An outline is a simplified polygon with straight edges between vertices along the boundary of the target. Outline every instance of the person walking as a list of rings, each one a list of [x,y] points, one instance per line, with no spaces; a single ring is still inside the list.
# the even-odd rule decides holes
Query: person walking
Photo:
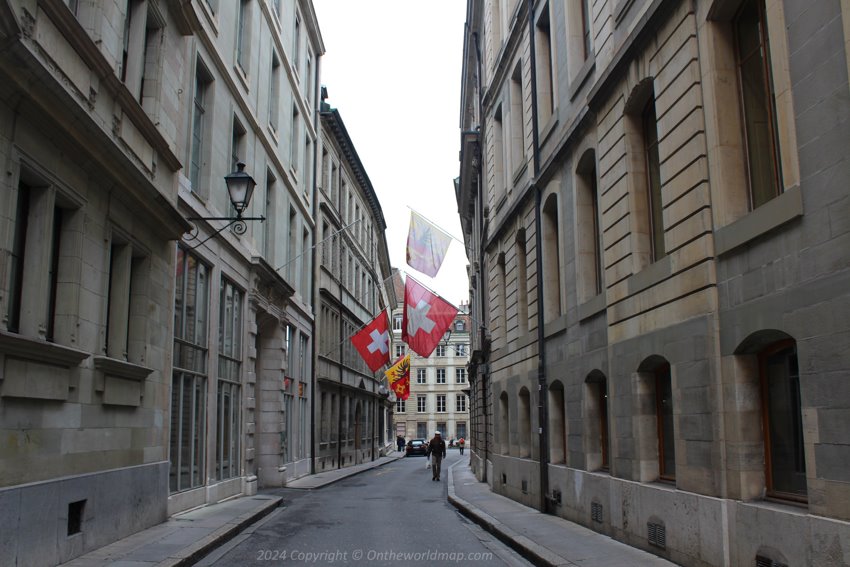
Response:
[[[404,451],[405,444],[405,440],[401,435],[397,436],[397,445],[399,453]]]
[[[432,481],[440,481],[441,463],[446,454],[446,443],[441,437],[440,431],[436,431],[433,438],[429,442],[429,451],[431,459]]]
[[[462,455],[464,454],[465,440],[462,436],[458,441],[459,452],[461,456]]]

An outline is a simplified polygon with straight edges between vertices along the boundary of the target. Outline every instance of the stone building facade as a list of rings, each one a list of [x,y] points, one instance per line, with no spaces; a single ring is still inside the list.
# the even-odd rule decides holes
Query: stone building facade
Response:
[[[183,237],[177,247],[174,320],[174,369],[172,374],[170,428],[169,514],[239,494],[252,494],[260,487],[277,487],[311,472],[314,298],[313,271],[316,197],[314,192],[315,152],[318,143],[319,59],[324,50],[312,2],[248,2],[195,2],[182,5],[192,33],[181,46],[179,141],[184,167],[179,176],[179,207],[187,219],[227,217],[234,213],[223,179],[241,164],[256,183],[253,199],[242,215],[266,220],[246,222],[244,232],[222,220],[193,220],[194,230]]]
[[[318,310],[316,221],[321,195],[316,189],[320,140],[319,60],[325,50],[311,1],[268,0],[167,2],[159,0],[0,0],[0,153],[7,173],[0,182],[0,521],[0,558],[21,565],[54,565],[158,523],[176,512],[285,483],[314,471],[315,329]],[[242,225],[229,223],[236,212],[229,200],[224,177],[241,168],[257,182]],[[371,224],[372,267],[389,272],[380,220]],[[369,200],[363,214],[380,216],[380,206]],[[375,302],[386,296],[376,275]]]
[[[394,337],[392,361],[409,352],[411,356],[410,381],[410,394],[407,400],[395,399],[395,393],[390,394],[395,400],[394,433],[406,439],[431,439],[438,430],[446,443],[463,437],[469,440],[469,383],[467,377],[467,365],[469,358],[469,336],[470,322],[468,304],[458,306],[459,311],[445,337],[429,357],[423,357],[412,351],[401,339],[404,298],[404,284],[399,271],[394,271],[394,288],[398,296],[398,308],[393,312],[392,327]]]
[[[483,322],[474,333],[470,368],[474,437],[472,461],[476,474],[497,492],[686,565],[839,564],[850,551],[850,483],[845,466],[850,437],[850,394],[846,381],[850,265],[845,178],[848,143],[842,132],[848,113],[848,3],[745,0],[549,1],[469,0],[464,59],[460,174],[456,192],[470,260],[472,316]]]
[[[317,286],[317,362],[315,408],[316,421],[315,471],[319,472],[368,462],[384,455],[391,446],[389,393],[383,371],[372,373],[349,339],[380,313],[391,311],[396,298],[387,292],[391,273],[385,232],[386,224],[379,201],[338,111],[323,102],[321,113],[321,149],[319,165],[317,221],[319,232],[316,282]]]

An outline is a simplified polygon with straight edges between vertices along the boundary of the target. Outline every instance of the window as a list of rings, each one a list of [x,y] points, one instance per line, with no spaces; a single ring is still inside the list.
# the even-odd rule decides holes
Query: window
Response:
[[[231,171],[238,171],[238,163],[245,161],[246,155],[246,131],[236,116],[234,115],[232,125],[231,156]],[[226,192],[226,184],[224,189]],[[227,202],[230,202],[229,197]]]
[[[436,395],[437,408],[436,412],[440,413],[444,413],[446,410],[446,395]]]
[[[603,270],[602,263],[602,236],[600,228],[597,187],[595,155],[594,150],[588,150],[583,155],[578,164],[576,171],[576,194],[578,246],[577,254],[580,264],[579,277],[581,300],[585,301],[602,293]]]
[[[446,384],[446,369],[444,368],[439,368],[437,369],[436,370],[436,383],[439,384]]]
[[[422,413],[426,411],[426,403],[427,399],[425,395],[421,395],[417,396],[417,412]]]
[[[143,291],[146,280],[145,267],[148,261],[143,255],[135,253],[131,244],[114,234],[110,254],[108,305],[106,335],[106,355],[111,358],[139,363],[146,341],[144,319],[134,318],[130,314],[142,312],[147,301]]]
[[[466,426],[466,422],[457,422],[456,425],[456,433],[458,438],[464,438],[464,440],[467,436]]]
[[[401,331],[402,329],[402,323],[403,319],[402,315],[395,315],[393,318],[393,330],[396,331]]]
[[[567,423],[566,418],[564,389],[563,385],[559,380],[555,380],[548,386],[548,405],[547,410],[548,416],[550,461],[554,464],[562,464],[566,463],[566,427]]]
[[[395,413],[405,413],[406,411],[406,400],[397,399],[396,402],[396,408]]]
[[[566,5],[567,57],[569,77],[571,81],[578,78],[587,60],[593,55],[590,1],[586,0],[570,0]]]
[[[551,42],[550,17],[550,7],[548,3],[541,10],[541,14],[536,24],[535,48],[536,54],[537,105],[539,116],[539,122],[540,126],[546,126],[554,111],[554,84]]]
[[[755,209],[777,196],[781,191],[782,185],[779,154],[779,140],[777,132],[775,93],[771,72],[770,50],[764,0],[748,0],[743,4],[734,20],[735,49],[745,140],[749,186],[750,208]]]
[[[279,94],[280,76],[280,62],[277,53],[272,51],[271,72],[269,86],[269,124],[273,131],[277,132],[279,125],[279,116],[280,98]]]
[[[491,311],[491,313],[498,313],[498,325],[491,325],[491,328],[498,326],[501,327],[502,346],[507,346],[508,342],[507,307],[507,286],[505,256],[502,252],[498,257],[496,268],[497,268],[497,280],[499,301],[498,308]]]
[[[8,298],[7,329],[11,332],[52,342],[56,340],[57,322],[64,314],[57,308],[57,300],[63,288],[69,286],[61,276],[64,268],[79,261],[72,258],[71,247],[76,239],[70,237],[76,223],[76,205],[71,204],[56,188],[22,169],[18,186],[9,280],[11,287]]]
[[[492,185],[494,189],[492,207],[494,209],[498,207],[501,200],[506,193],[507,183],[506,167],[509,162],[505,158],[506,148],[504,139],[503,116],[501,104],[496,110],[494,115],[492,136],[493,158],[493,176]]]
[[[510,450],[509,441],[509,404],[507,392],[501,392],[499,400],[499,415],[498,445],[500,454],[508,455]]]
[[[161,39],[163,23],[153,4],[144,0],[130,0],[127,5],[127,11],[125,15],[121,75],[121,81],[149,114],[153,108],[152,102],[156,100],[157,90],[156,86],[159,69]]]
[[[456,394],[456,404],[455,411],[460,412],[467,412],[467,397],[463,394]]]
[[[659,478],[666,480],[675,480],[675,447],[673,417],[673,404],[670,366],[667,362],[660,365],[655,371],[656,419],[658,434]]]
[[[442,344],[438,344],[436,347],[435,352],[435,356],[438,357],[445,357],[446,355],[446,345]]]
[[[512,187],[513,183],[513,177],[517,172],[525,163],[525,157],[524,153],[525,141],[523,106],[523,97],[522,68],[518,64],[511,76],[510,87],[510,168],[508,171],[512,177],[509,181],[508,187]]]
[[[801,405],[800,382],[796,346],[793,340],[787,340],[773,345],[761,353],[759,361],[765,455],[767,495],[775,497],[803,501],[807,501],[807,489],[803,426]]]
[[[174,344],[172,388],[169,485],[172,492],[185,490],[204,485],[205,480],[206,444],[206,412],[209,286],[209,268],[190,252],[178,246],[176,264],[177,270],[175,283]]]
[[[294,22],[292,54],[293,67],[298,75],[300,68],[300,54],[301,32],[301,18],[300,14],[296,12]]]
[[[464,357],[468,356],[469,352],[469,344],[456,344],[455,347],[456,356],[460,356]]]
[[[242,345],[242,315],[243,293],[227,280],[222,278],[220,293],[219,342],[219,365],[218,372],[216,446],[216,477],[220,480],[234,477],[240,475],[240,429]]]
[[[427,423],[423,422],[417,422],[417,427],[416,432],[417,438],[425,439],[428,438]]]
[[[251,17],[250,8],[250,0],[240,0],[237,16],[236,60],[237,63],[243,72],[247,74],[250,57],[250,47],[251,43],[250,36]]]
[[[524,387],[520,389],[517,402],[517,407],[519,426],[519,458],[527,458],[531,456],[532,437],[531,418],[531,404],[530,393],[528,389]]]
[[[405,346],[403,345],[395,345],[395,357],[397,358],[405,355]]]
[[[293,172],[297,174],[298,170],[299,150],[301,137],[300,130],[300,115],[298,111],[297,106],[293,103],[292,116],[292,128],[290,144],[290,166]]]
[[[562,314],[561,297],[560,241],[558,216],[558,203],[556,195],[551,195],[544,202],[542,214],[542,219],[543,277],[543,306],[546,322],[554,320]]]
[[[516,274],[516,293],[517,315],[517,330],[519,335],[522,336],[528,332],[528,308],[527,273],[526,236],[525,230],[518,230],[516,236],[515,242]]]
[[[454,322],[455,331],[462,332],[465,330],[465,324],[463,320],[459,319]]]
[[[455,368],[455,382],[459,384],[465,383],[467,382],[466,373],[466,368]]]
[[[663,211],[661,195],[660,164],[659,160],[657,123],[654,97],[650,97],[642,114],[642,129],[646,170],[646,180],[650,235],[651,257],[653,263],[666,255],[664,239]]]
[[[586,60],[592,55],[591,28],[591,12],[589,2],[588,0],[580,0],[581,8],[582,39],[583,51],[582,50],[584,60]]]
[[[190,180],[193,192],[201,196],[201,175],[206,159],[207,148],[204,147],[207,134],[207,119],[205,115],[212,81],[211,76],[199,59],[196,64],[195,85],[191,131],[192,131],[190,165]]]
[[[606,377],[599,370],[595,370],[588,375],[585,381],[587,386],[588,397],[586,426],[589,438],[589,453],[587,457],[589,470],[609,470],[608,398]]]
[[[426,384],[426,369],[420,368],[416,370],[417,374],[417,384]]]

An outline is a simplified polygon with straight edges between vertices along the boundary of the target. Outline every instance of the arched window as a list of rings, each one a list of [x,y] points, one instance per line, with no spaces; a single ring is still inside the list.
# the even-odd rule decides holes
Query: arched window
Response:
[[[560,241],[558,216],[558,201],[556,195],[551,195],[546,200],[542,210],[542,216],[543,297],[544,321],[549,322],[562,315],[561,294],[561,288]]]
[[[548,388],[548,408],[549,428],[550,462],[554,464],[561,464],[566,463],[566,418],[564,400],[564,388],[560,381],[553,381]]]
[[[588,436],[587,465],[588,470],[600,470],[607,471],[610,467],[610,448],[608,422],[608,393],[606,376],[601,372],[595,369],[585,379],[588,395],[586,428]]]
[[[527,274],[526,230],[519,230],[516,235],[515,246],[516,252],[515,256],[516,260],[516,295],[517,317],[517,327],[519,336],[525,335],[528,331],[528,297]]]
[[[531,457],[532,440],[531,431],[531,411],[530,394],[528,389],[524,387],[520,390],[518,397],[518,412],[517,410],[519,425],[519,457],[523,458],[527,458]]]
[[[580,301],[586,301],[601,293],[603,289],[602,238],[600,216],[598,204],[597,185],[597,173],[595,155],[594,150],[587,150],[582,156],[576,169],[576,213],[578,273]]]
[[[508,396],[506,392],[502,392],[499,399],[499,433],[498,431],[499,449],[501,454],[506,455],[510,454],[509,437],[509,407]]]
[[[674,419],[671,375],[669,362],[657,366],[654,371],[655,377],[656,417],[658,432],[659,478],[666,480],[675,480],[675,458]]]
[[[799,374],[796,345],[792,338],[770,345],[759,354],[759,369],[761,392],[766,474],[767,495],[781,498],[807,501],[806,469],[804,447]]]

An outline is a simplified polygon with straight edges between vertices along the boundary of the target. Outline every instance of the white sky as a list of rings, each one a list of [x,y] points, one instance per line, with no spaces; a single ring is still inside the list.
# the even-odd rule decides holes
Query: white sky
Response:
[[[458,239],[462,237],[453,182],[459,173],[460,130],[459,119],[461,70],[466,1],[462,0],[313,0],[326,52],[321,59],[321,82],[328,90],[327,104],[338,110],[379,199],[387,225],[386,236],[392,265],[433,290],[455,305],[468,299],[467,261],[462,242],[453,239],[439,273],[433,279],[407,266],[405,255],[411,208]]]

